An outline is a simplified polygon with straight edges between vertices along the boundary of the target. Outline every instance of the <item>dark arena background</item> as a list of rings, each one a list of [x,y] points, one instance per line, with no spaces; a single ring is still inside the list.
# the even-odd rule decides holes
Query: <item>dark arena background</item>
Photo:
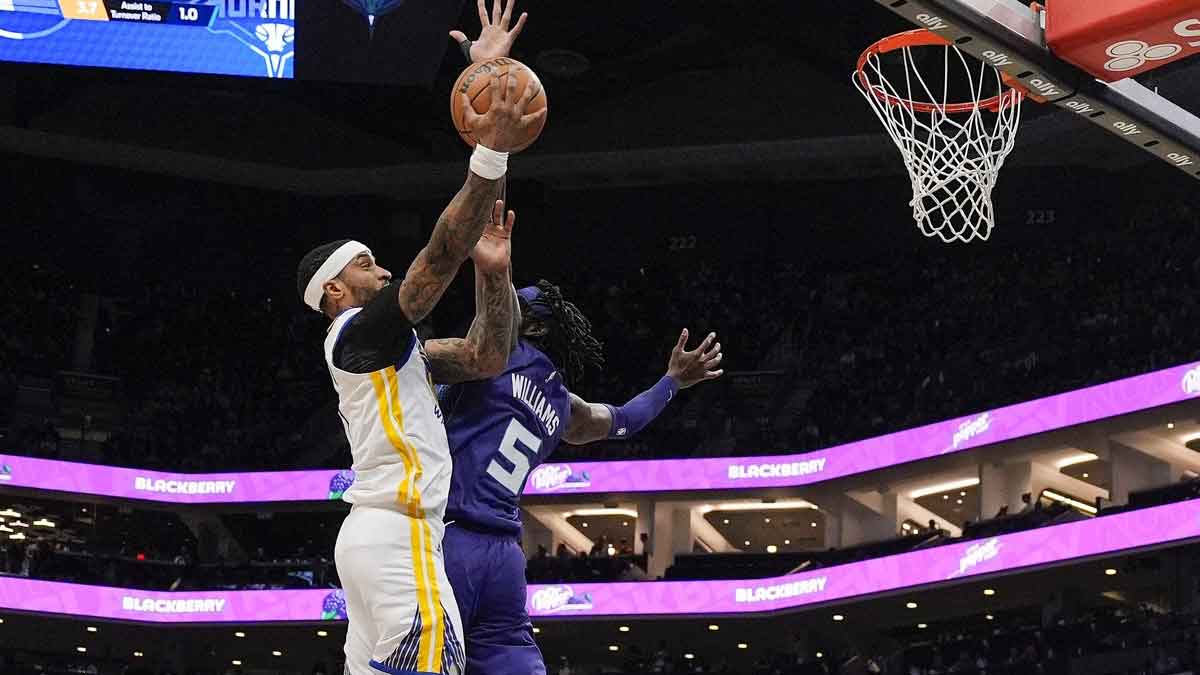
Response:
[[[681,329],[721,340],[723,376],[680,392],[648,426],[628,438],[562,446],[525,476],[521,532],[531,629],[551,675],[722,673],[732,675],[1176,675],[1200,671],[1200,114],[1200,11],[1190,1],[1128,0],[1120,35],[1073,35],[1072,54],[1053,39],[1076,0],[1051,0],[1048,20],[1018,0],[515,2],[529,19],[510,54],[536,71],[550,100],[547,127],[531,149],[509,157],[505,201],[517,214],[511,270],[517,288],[550,279],[580,308],[603,346],[604,367],[571,389],[587,400],[623,404],[662,377]],[[321,242],[357,238],[400,279],[466,175],[470,153],[451,124],[447,100],[466,59],[446,32],[480,33],[475,2],[297,1],[286,17],[232,17],[226,2],[156,2],[181,25],[88,21],[103,5],[0,2],[0,675],[342,675],[348,619],[333,547],[346,514],[352,456],[321,348],[329,324],[297,297],[296,262]],[[941,32],[969,58],[983,55],[1028,91],[1013,150],[998,170],[991,235],[965,243],[924,236],[913,221],[911,169],[850,77],[864,48],[916,23]],[[421,338],[465,335],[476,307],[470,262],[417,330]],[[915,52],[915,66],[943,73],[942,55]]]

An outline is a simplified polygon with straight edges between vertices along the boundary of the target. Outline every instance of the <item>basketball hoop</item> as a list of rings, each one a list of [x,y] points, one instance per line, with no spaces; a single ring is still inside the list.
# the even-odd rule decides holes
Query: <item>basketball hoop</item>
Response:
[[[857,89],[864,95],[903,156],[913,185],[912,214],[924,236],[937,236],[945,242],[987,240],[995,222],[991,195],[1004,160],[1013,148],[1025,92],[1010,77],[983,61],[976,67],[955,45],[925,28],[886,37],[867,48],[860,56],[852,79]],[[921,73],[912,51],[913,47],[943,47],[943,80],[931,85]],[[884,73],[883,56],[899,52],[904,70],[895,86]],[[951,103],[951,86],[967,101]],[[952,76],[958,69],[961,64],[962,74]]]

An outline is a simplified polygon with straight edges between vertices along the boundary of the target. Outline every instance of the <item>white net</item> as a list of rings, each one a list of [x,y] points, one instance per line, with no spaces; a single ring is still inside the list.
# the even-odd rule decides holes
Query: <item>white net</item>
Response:
[[[1013,148],[1020,117],[1022,94],[1006,87],[999,70],[981,61],[975,64],[954,45],[923,47],[924,51],[943,49],[943,81],[931,84],[921,74],[911,46],[885,53],[870,52],[853,77],[854,84],[869,102],[903,156],[913,186],[912,213],[922,233],[929,237],[938,236],[943,242],[987,240],[994,225],[992,195],[1002,163]],[[893,83],[884,73],[883,57],[902,60],[903,80]],[[967,99],[970,104],[953,104],[951,95]],[[989,110],[985,97],[995,97]],[[963,74],[952,77],[961,65]],[[893,72],[901,66],[892,64]],[[901,79],[897,71],[893,79]]]

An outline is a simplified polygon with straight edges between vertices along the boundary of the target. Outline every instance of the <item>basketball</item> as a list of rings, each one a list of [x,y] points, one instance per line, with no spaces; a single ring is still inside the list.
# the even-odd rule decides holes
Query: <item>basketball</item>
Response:
[[[469,146],[474,147],[477,142],[464,120],[464,112],[461,94],[466,94],[475,112],[479,114],[485,114],[492,104],[489,85],[493,77],[500,77],[499,87],[506,87],[509,77],[518,77],[517,96],[524,95],[526,84],[532,80],[538,93],[525,110],[526,115],[540,111],[548,106],[546,94],[538,77],[531,69],[515,59],[500,57],[476,64],[472,64],[461,73],[453,87],[450,100],[452,120],[460,136]],[[539,123],[528,128],[528,136],[513,152],[524,150],[539,137],[545,125],[546,116]]]

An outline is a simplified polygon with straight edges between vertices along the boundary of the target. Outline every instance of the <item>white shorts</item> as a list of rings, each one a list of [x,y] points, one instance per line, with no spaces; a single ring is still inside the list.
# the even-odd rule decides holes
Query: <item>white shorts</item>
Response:
[[[407,675],[414,674],[459,675],[464,668],[465,658],[460,617],[454,594],[444,570],[441,546],[443,525],[413,518],[395,510],[354,506],[342,524],[335,548],[335,560],[344,591],[349,623],[345,647],[347,675]]]

